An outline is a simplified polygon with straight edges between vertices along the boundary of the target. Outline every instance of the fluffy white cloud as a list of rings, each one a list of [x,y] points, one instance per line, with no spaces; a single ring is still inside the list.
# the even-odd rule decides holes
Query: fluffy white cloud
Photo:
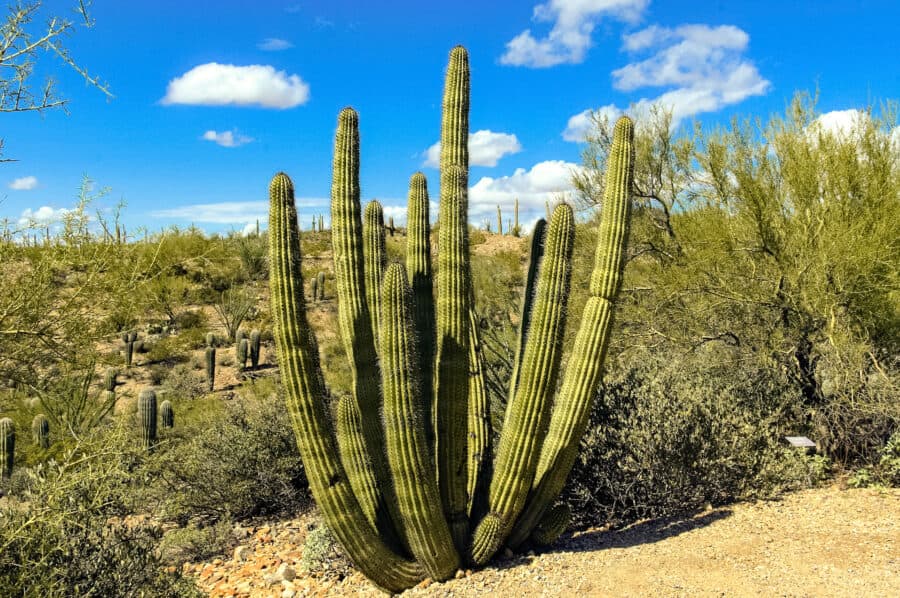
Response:
[[[33,176],[27,176],[18,178],[9,183],[8,188],[14,190],[31,190],[36,188],[38,184],[38,179]]]
[[[266,51],[280,51],[292,48],[294,44],[287,40],[276,38],[266,38],[256,46],[261,50]]]
[[[58,221],[64,217],[69,211],[65,208],[61,208],[55,209],[48,206],[43,206],[35,210],[28,208],[23,211],[18,221],[21,226],[26,226],[32,223],[44,225]]]
[[[500,205],[504,213],[512,215],[514,200],[519,199],[520,215],[520,222],[532,223],[545,214],[545,202],[555,203],[558,198],[574,191],[571,178],[574,172],[580,169],[579,165],[559,160],[539,162],[528,170],[521,168],[515,170],[512,175],[500,177],[483,177],[469,189],[469,213],[470,221],[477,224],[487,219],[494,223],[496,216],[496,206]]]
[[[566,129],[562,133],[564,140],[572,142],[583,142],[593,123],[593,115],[595,114],[600,117],[606,117],[608,121],[613,122],[619,118],[624,112],[615,106],[611,104],[599,108],[596,110],[587,109],[569,118]]]
[[[652,53],[649,57],[628,64],[612,72],[614,87],[623,91],[664,87],[672,88],[655,97],[644,97],[632,104],[628,112],[639,118],[655,103],[672,110],[674,126],[683,119],[702,113],[716,111],[726,106],[738,103],[749,97],[766,94],[771,86],[770,82],[761,76],[754,63],[744,56],[750,37],[742,30],[733,26],[684,25],[674,28],[653,26],[623,37],[623,48],[630,53]],[[583,141],[585,133],[590,125],[590,109],[572,116],[562,135],[568,141]],[[613,118],[621,114],[623,110],[611,105],[597,109]]]
[[[488,130],[480,130],[469,135],[468,141],[469,159],[469,165],[494,167],[503,156],[521,151],[521,145],[515,134],[499,133]],[[424,154],[426,158],[424,166],[439,167],[441,145],[439,141],[428,148]]]
[[[248,201],[244,202],[224,202],[188,205],[150,212],[152,217],[165,218],[194,222],[244,225],[250,222],[255,224],[255,220],[267,221],[269,205],[267,201]],[[325,198],[297,198],[296,202],[302,212],[307,208],[316,208],[320,211],[325,210],[330,206],[330,200]],[[306,224],[303,220],[306,216],[300,215],[300,228],[305,228]]]
[[[840,138],[845,137],[854,130],[854,128],[860,124],[862,120],[870,118],[866,112],[856,109],[849,109],[845,110],[837,110],[825,113],[816,118],[812,125],[813,130],[834,135]]]
[[[236,147],[253,141],[253,138],[238,133],[237,130],[231,131],[226,131],[218,132],[214,130],[208,130],[202,135],[202,139],[213,142],[224,147]]]
[[[162,100],[163,104],[259,106],[257,107],[284,109],[303,104],[309,100],[309,86],[296,74],[289,75],[284,71],[277,71],[274,67],[267,65],[254,65],[242,66],[214,63],[206,63],[196,67],[169,82],[166,95]]]
[[[526,29],[506,44],[506,51],[500,58],[501,64],[538,68],[549,67],[565,63],[579,63],[583,61],[587,51],[592,45],[591,34],[602,18],[607,17],[633,22],[640,18],[650,0],[550,0],[546,3],[535,6],[532,19],[537,22],[552,22],[553,26],[547,36],[539,39],[534,37],[530,29]]]

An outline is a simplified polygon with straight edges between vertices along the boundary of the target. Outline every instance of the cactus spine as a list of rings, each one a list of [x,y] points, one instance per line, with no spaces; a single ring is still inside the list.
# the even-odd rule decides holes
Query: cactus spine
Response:
[[[169,400],[164,400],[160,405],[160,419],[163,428],[170,429],[174,427],[174,414],[172,405]]]
[[[249,357],[252,369],[257,369],[259,365],[260,355],[260,331],[257,329],[252,329],[249,340]]]
[[[516,372],[496,459],[490,458],[488,417],[480,372],[479,344],[469,266],[467,207],[468,60],[464,48],[452,50],[443,103],[437,297],[432,298],[426,184],[420,173],[411,178],[407,260],[412,290],[400,265],[389,266],[380,287],[380,363],[376,352],[367,285],[360,204],[358,118],[352,108],[341,111],[336,135],[332,192],[332,237],[339,323],[352,374],[352,394],[340,398],[336,423],[329,420],[315,339],[306,321],[297,214],[292,183],[285,174],[277,174],[270,185],[270,280],[276,344],[287,403],[312,492],[332,530],[356,565],[381,588],[395,592],[411,587],[425,576],[445,579],[464,556],[479,564],[488,561],[504,543],[513,546],[519,537],[537,542],[553,541],[568,525],[565,510],[549,509],[567,477],[599,379],[612,304],[621,279],[632,171],[621,168],[622,157],[633,153],[629,121],[617,128],[617,138],[609,164],[620,201],[605,206],[591,294],[577,342],[558,398],[552,400],[559,374],[574,233],[574,216],[569,205],[557,205],[545,236],[536,229],[528,286],[535,289],[533,301],[524,303]],[[428,343],[428,326],[419,331],[419,321],[435,321],[433,341]],[[436,318],[420,318],[431,302]],[[433,375],[422,377],[430,362]],[[539,254],[544,236],[545,256]]]
[[[381,283],[386,265],[385,232],[383,213],[383,208],[377,200],[373,200],[366,205],[363,223],[363,246],[366,297],[377,349],[381,310],[380,305]]]
[[[39,414],[33,418],[31,427],[33,444],[43,449],[49,448],[50,444],[50,435],[49,422],[45,415]]]
[[[214,391],[216,363],[216,348],[213,346],[208,346],[205,351],[205,371],[208,391],[210,392]]]
[[[0,479],[9,478],[12,472],[14,463],[16,434],[13,420],[9,418],[2,418],[0,421]]]
[[[139,395],[138,404],[138,415],[140,426],[143,447],[150,452],[156,443],[157,437],[157,400],[156,393],[151,389],[143,389]]]

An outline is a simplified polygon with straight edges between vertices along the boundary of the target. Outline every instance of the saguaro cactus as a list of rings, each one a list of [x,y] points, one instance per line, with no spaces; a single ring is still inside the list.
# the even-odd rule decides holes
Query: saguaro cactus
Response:
[[[157,440],[157,400],[156,393],[151,389],[145,389],[140,392],[138,400],[138,416],[143,447],[148,451],[152,450]]]
[[[515,198],[514,207],[514,222],[511,230],[511,234],[516,237],[520,237],[521,231],[519,221],[519,202],[518,198]]]
[[[160,418],[163,428],[170,429],[174,427],[174,413],[172,405],[169,400],[164,400],[160,405]]]
[[[205,351],[205,371],[208,391],[211,392],[214,390],[214,386],[216,365],[216,348],[213,346],[208,346]]]
[[[317,277],[313,277],[310,283],[310,292],[311,298],[313,302],[318,302],[319,298],[319,283]]]
[[[7,478],[11,475],[13,469],[15,452],[15,442],[16,438],[15,427],[13,420],[9,418],[2,418],[0,421],[0,479]]]
[[[366,205],[363,223],[363,247],[366,296],[373,332],[377,341],[381,309],[380,308],[380,296],[381,282],[386,264],[385,231],[382,205],[376,200],[372,200]]]
[[[317,277],[318,301],[324,301],[326,297],[326,276],[324,271],[319,271]]]
[[[135,343],[137,339],[137,332],[131,331],[132,332],[123,333],[122,338],[125,348],[125,363],[126,367],[130,367],[132,364],[135,347]]]
[[[249,343],[247,338],[241,338],[237,347],[236,356],[238,371],[243,372],[246,368],[247,362],[249,355]]]
[[[469,262],[467,205],[468,61],[464,48],[453,49],[446,78],[442,125],[440,221],[436,298],[432,292],[427,188],[420,172],[410,179],[407,267],[392,263],[379,279],[368,275],[360,204],[358,116],[351,108],[340,112],[336,137],[332,191],[332,236],[339,323],[352,374],[353,392],[339,400],[336,421],[330,421],[316,345],[305,315],[299,234],[293,184],[282,172],[270,184],[270,279],[275,340],[287,404],[313,495],[329,525],[352,560],[374,583],[393,593],[410,587],[425,577],[447,579],[462,562],[486,563],[503,545],[552,542],[569,523],[566,509],[551,508],[569,474],[602,368],[614,300],[621,281],[629,212],[633,153],[633,125],[626,117],[616,124],[591,292],[558,397],[554,398],[560,367],[575,231],[573,209],[564,203],[555,208],[545,234],[543,220],[536,227],[528,275],[529,301],[523,305],[522,329],[507,410],[495,460],[491,456]],[[378,324],[373,326],[370,311],[380,311]],[[379,304],[368,299],[375,285]]]
[[[49,422],[44,414],[38,414],[33,418],[31,427],[33,444],[41,448],[45,449],[49,448],[50,442],[50,435]]]
[[[498,203],[497,208],[497,235],[503,235],[503,229],[502,214],[500,205]]]
[[[251,365],[251,368],[255,370],[259,366],[260,352],[260,331],[257,329],[253,329],[250,334],[249,343],[249,357]]]

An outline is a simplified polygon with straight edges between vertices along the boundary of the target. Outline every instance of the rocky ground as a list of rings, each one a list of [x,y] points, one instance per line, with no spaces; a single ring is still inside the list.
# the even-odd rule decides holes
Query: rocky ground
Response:
[[[783,596],[900,596],[900,490],[848,490],[838,485],[786,495],[781,500],[740,504],[703,511],[682,519],[643,521],[621,530],[590,529],[566,535],[551,551],[503,558],[486,570],[457,572],[457,578],[443,583],[424,582],[406,594],[426,596]],[[358,572],[342,577],[327,570],[314,576],[299,574],[304,538],[316,519],[309,515],[294,520],[268,523],[238,530],[239,542],[231,558],[185,565],[186,573],[196,578],[199,587],[214,597],[376,596],[380,594]]]

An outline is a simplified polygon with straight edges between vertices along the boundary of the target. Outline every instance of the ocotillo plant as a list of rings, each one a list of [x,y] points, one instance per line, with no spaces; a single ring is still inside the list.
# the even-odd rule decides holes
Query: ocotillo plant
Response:
[[[13,420],[9,418],[2,418],[0,421],[0,479],[7,478],[11,475],[13,469],[15,452],[15,442],[16,438],[15,427]]]
[[[255,369],[259,367],[260,351],[260,331],[257,329],[253,329],[250,334],[249,343],[249,357],[251,365],[251,369]]]
[[[160,418],[163,428],[170,429],[174,427],[174,413],[172,405],[169,400],[164,400],[160,405]]]
[[[474,318],[467,226],[469,73],[466,51],[460,47],[453,49],[447,73],[442,115],[440,223],[436,298],[430,284],[415,284],[431,276],[427,255],[428,219],[411,211],[407,263],[414,285],[400,264],[390,265],[380,286],[380,325],[372,327],[359,186],[358,115],[350,108],[341,111],[336,134],[332,191],[332,233],[340,331],[351,367],[353,393],[339,399],[336,422],[330,421],[316,344],[305,316],[299,233],[293,184],[286,174],[278,173],[270,184],[270,278],[274,332],[287,404],[311,489],[323,515],[352,561],[377,585],[394,593],[413,586],[424,578],[446,579],[465,561],[484,564],[505,544],[514,548],[527,539],[537,543],[552,541],[568,523],[566,510],[551,508],[570,472],[600,378],[615,298],[621,283],[630,206],[633,164],[633,124],[626,117],[617,122],[609,155],[603,214],[589,296],[559,393],[553,398],[559,376],[575,231],[573,210],[565,203],[556,207],[543,237],[543,252],[532,250],[534,299],[525,307],[522,349],[517,350],[516,374],[495,459],[490,459],[488,416],[480,372],[478,333]],[[424,177],[415,174],[410,186],[410,204],[425,205]],[[434,344],[427,343],[427,322],[434,324]],[[429,304],[436,318],[419,318]]]
[[[151,389],[145,389],[140,392],[138,400],[138,416],[143,447],[148,451],[152,449],[156,442],[157,438],[157,400],[156,393]]]
[[[211,392],[214,390],[216,363],[216,348],[210,344],[205,351],[205,371],[208,391]]]
[[[45,415],[39,414],[33,418],[31,427],[33,444],[43,449],[49,448],[50,442],[50,433],[49,422]]]

